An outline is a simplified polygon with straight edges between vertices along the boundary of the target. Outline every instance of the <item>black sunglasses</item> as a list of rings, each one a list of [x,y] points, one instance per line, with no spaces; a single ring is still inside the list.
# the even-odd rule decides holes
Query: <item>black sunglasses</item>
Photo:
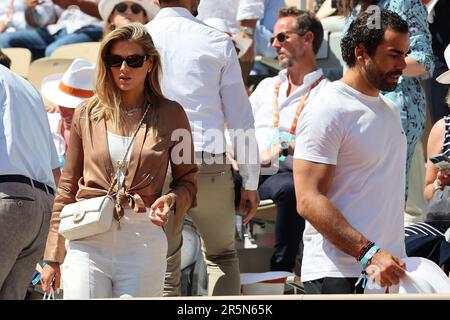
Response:
[[[134,3],[129,6],[127,3],[122,2],[118,4],[117,4],[115,8],[115,10],[116,10],[121,13],[125,13],[129,7],[130,7],[133,14],[138,14],[143,11],[143,8],[139,5],[135,3]]]
[[[138,68],[142,67],[144,63],[147,59],[150,56],[146,55],[131,55],[125,58],[119,55],[107,55],[105,58],[105,62],[108,67],[120,67],[123,63],[124,60],[128,66],[132,68]]]
[[[272,44],[276,38],[280,43],[281,43],[288,39],[288,34],[293,34],[291,33],[297,34],[301,36],[305,35],[306,33],[307,32],[302,33],[294,31],[288,31],[286,32],[281,32],[277,34],[277,35],[270,38],[270,44]]]

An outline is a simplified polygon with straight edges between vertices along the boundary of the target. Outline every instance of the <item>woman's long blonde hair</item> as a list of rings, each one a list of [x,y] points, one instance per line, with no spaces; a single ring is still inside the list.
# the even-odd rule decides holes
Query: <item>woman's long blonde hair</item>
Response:
[[[111,69],[105,63],[105,57],[110,53],[111,47],[116,41],[129,41],[139,44],[143,49],[145,54],[151,60],[152,66],[150,71],[146,76],[144,89],[147,96],[154,102],[147,114],[147,123],[155,124],[157,107],[156,100],[164,97],[161,90],[160,83],[161,62],[159,54],[155,47],[151,37],[142,23],[134,22],[118,28],[109,33],[102,41],[100,47],[100,54],[97,63],[95,78],[95,94],[85,105],[87,117],[88,121],[98,122],[102,119],[111,120],[117,129],[120,126],[124,118],[121,108],[122,103],[120,90],[116,85],[112,77]]]

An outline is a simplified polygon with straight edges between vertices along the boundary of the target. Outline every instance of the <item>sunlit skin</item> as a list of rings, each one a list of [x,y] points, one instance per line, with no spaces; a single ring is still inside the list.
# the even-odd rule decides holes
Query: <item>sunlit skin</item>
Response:
[[[110,68],[114,82],[118,88],[122,91],[123,100],[126,101],[127,97],[140,96],[144,91],[144,84],[147,74],[151,69],[151,60],[147,59],[141,68],[130,68],[124,60],[120,67],[112,67]],[[144,50],[139,44],[128,41],[117,41],[112,44],[110,54],[114,55],[118,55],[124,58],[133,55],[144,55]]]
[[[128,9],[123,13],[118,12],[115,8],[115,11],[114,9],[109,19],[110,23],[116,27],[119,27],[128,24],[132,22],[139,22],[143,24],[147,24],[148,20],[144,13],[144,10],[137,14],[134,14],[131,9],[131,6],[134,2],[124,1],[128,6]]]
[[[361,72],[371,86],[375,89],[385,91],[393,91],[397,86],[399,78],[406,67],[406,63],[405,59],[409,50],[409,34],[396,32],[388,29],[385,32],[383,40],[377,48],[373,57],[369,57],[364,48],[356,48],[357,56],[362,54],[364,58],[364,62],[361,65]]]

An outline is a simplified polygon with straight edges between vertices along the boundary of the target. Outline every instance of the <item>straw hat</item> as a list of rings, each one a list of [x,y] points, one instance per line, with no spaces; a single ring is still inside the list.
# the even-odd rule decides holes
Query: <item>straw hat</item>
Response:
[[[245,54],[250,47],[252,43],[252,40],[247,38],[240,38],[236,36],[232,35],[230,29],[226,20],[219,18],[209,18],[202,21],[206,24],[216,29],[229,35],[235,44],[238,50],[238,58],[239,58]]]
[[[80,104],[94,95],[94,87],[93,82],[95,66],[89,62],[83,59],[75,59],[68,69],[66,70],[64,74],[52,74],[43,79],[41,86],[42,95],[51,102],[57,105],[69,108],[77,108]]]
[[[444,84],[450,84],[450,70],[448,70],[442,74],[438,77],[436,78],[436,82],[437,81]],[[444,52],[444,58],[445,58],[448,69],[450,69],[450,45],[448,45]]]
[[[150,0],[100,0],[98,7],[100,15],[104,21],[108,21],[109,18],[117,4],[124,2],[130,2],[135,3],[139,5],[144,9],[149,20],[153,19],[153,18],[158,12],[160,8]]]

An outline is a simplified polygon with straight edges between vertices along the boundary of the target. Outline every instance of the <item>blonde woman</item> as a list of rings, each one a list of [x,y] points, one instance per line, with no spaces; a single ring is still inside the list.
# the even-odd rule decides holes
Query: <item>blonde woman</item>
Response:
[[[66,162],[55,201],[44,258],[47,263],[44,267],[42,279],[43,290],[48,291],[59,288],[61,274],[59,265],[64,262],[64,299],[161,296],[166,267],[167,240],[162,227],[166,224],[169,214],[175,214],[180,217],[195,204],[197,167],[195,163],[189,122],[183,109],[179,104],[165,99],[161,92],[158,76],[161,68],[159,55],[145,27],[139,23],[131,23],[113,31],[105,37],[101,44],[96,73],[95,95],[86,103],[75,110]],[[115,217],[112,226],[108,232],[78,240],[66,242],[58,233],[61,209],[66,205],[79,200],[105,195],[116,175],[121,188],[114,186],[114,194],[117,201]],[[170,191],[161,197],[162,190],[169,163],[173,178]],[[184,146],[183,162],[170,157],[173,148],[179,149]],[[172,132],[180,128],[186,139],[171,141]],[[128,145],[132,145],[126,161],[122,161]],[[137,132],[133,142],[132,134]]]

